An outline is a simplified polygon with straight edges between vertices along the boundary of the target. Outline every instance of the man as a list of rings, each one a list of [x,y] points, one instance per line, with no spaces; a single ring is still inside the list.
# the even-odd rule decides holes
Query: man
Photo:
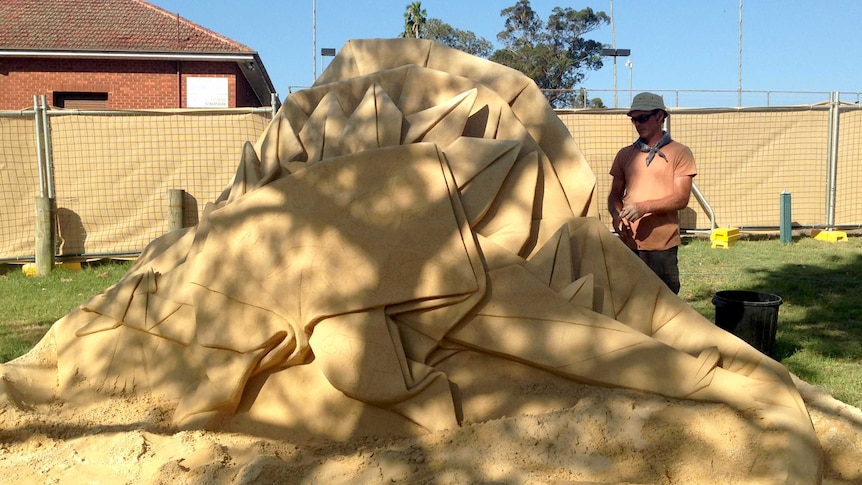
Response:
[[[688,147],[672,140],[662,127],[668,116],[662,97],[653,93],[646,92],[635,95],[628,113],[640,137],[632,145],[622,148],[616,155],[610,171],[613,180],[608,199],[608,209],[613,219],[613,225],[623,242],[637,254],[666,284],[675,293],[679,293],[680,285],[677,253],[680,242],[678,211],[687,206],[690,196],[693,178],[697,173],[693,154]]]

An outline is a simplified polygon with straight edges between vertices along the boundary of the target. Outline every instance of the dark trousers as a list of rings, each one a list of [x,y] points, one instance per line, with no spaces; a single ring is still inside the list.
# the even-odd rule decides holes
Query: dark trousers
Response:
[[[674,293],[678,294],[681,286],[679,277],[678,258],[678,247],[674,247],[666,250],[657,250],[653,251],[645,250],[633,250],[640,258],[643,261],[657,274]]]

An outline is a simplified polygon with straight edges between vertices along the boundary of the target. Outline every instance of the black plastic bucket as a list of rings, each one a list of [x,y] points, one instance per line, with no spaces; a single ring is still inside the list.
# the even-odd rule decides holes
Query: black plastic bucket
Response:
[[[778,318],[778,310],[782,302],[781,297],[773,294],[739,290],[716,291],[712,302],[715,307],[715,322],[717,326],[739,337],[766,355],[773,357]]]

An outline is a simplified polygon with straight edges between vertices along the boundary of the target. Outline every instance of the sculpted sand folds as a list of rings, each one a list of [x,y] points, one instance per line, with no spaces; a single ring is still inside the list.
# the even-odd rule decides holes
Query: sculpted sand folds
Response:
[[[816,483],[821,473],[820,448],[806,409],[785,368],[718,328],[674,295],[596,219],[595,176],[577,146],[532,81],[515,71],[424,40],[350,40],[312,88],[291,95],[256,145],[246,144],[235,178],[219,199],[209,206],[199,226],[156,238],[119,283],[57,322],[41,346],[56,345],[57,397],[71,400],[83,394],[152,393],[176,402],[175,423],[186,428],[222,426],[243,431],[268,424],[289,433],[309,433],[340,440],[360,432],[418,433],[455,427],[462,421],[493,417],[471,415],[470,388],[496,370],[472,368],[456,382],[446,371],[470,356],[471,362],[514,361],[546,373],[588,383],[647,391],[670,397],[722,402],[751,414],[776,441],[773,462],[760,464],[765,472],[786,482]],[[13,362],[3,367],[7,394],[24,404],[29,370]]]

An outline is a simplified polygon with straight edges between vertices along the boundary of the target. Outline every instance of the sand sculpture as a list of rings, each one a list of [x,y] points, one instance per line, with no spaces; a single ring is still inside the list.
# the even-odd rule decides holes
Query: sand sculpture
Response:
[[[464,397],[486,376],[494,376],[493,362],[515,361],[539,372],[587,383],[646,391],[674,398],[722,402],[747,413],[776,439],[772,462],[763,466],[785,482],[816,483],[820,480],[821,450],[804,405],[785,368],[706,320],[671,292],[596,219],[595,175],[535,84],[517,72],[422,39],[349,41],[312,88],[291,95],[257,143],[246,145],[234,180],[197,225],[153,240],[123,280],[57,322],[34,352],[54,351],[49,371],[55,376],[40,394],[35,370],[12,362],[2,367],[5,399],[21,406],[38,395],[73,401],[84,396],[148,392],[175,401],[174,423],[187,428],[230,426],[281,419],[285,432],[305,431],[339,439],[355,431],[416,433],[455,427],[464,419],[477,419]],[[452,378],[459,367],[470,379]]]

